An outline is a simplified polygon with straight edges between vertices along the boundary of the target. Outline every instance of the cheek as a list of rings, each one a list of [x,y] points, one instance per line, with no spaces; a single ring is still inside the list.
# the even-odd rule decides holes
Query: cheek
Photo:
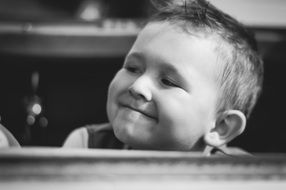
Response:
[[[176,99],[171,100],[166,100],[160,104],[160,116],[158,128],[158,131],[160,131],[160,136],[165,136],[165,141],[167,145],[176,149],[189,150],[199,141],[205,132],[205,124],[203,123],[204,119],[201,115],[197,113],[196,109],[194,109],[194,105],[186,105],[191,103],[191,101],[179,101]]]
[[[107,110],[108,118],[111,119],[113,118],[116,111],[116,98],[120,92],[122,88],[120,82],[120,73],[118,72],[113,79],[110,84],[108,90],[107,106]]]
[[[160,121],[163,127],[167,127],[174,133],[178,133],[176,134],[180,136],[185,134],[183,133],[191,133],[192,135],[199,134],[203,133],[209,121],[210,111],[206,105],[200,103],[200,101],[193,99],[190,95],[186,94],[179,94],[171,96],[163,96],[161,101],[158,103],[159,109]]]
[[[111,82],[108,89],[107,108],[107,110],[108,118],[112,120],[113,116],[114,118],[117,111],[117,100],[120,95],[127,91],[128,91],[128,89],[132,80],[125,74],[123,70],[120,70],[115,76],[113,80]]]

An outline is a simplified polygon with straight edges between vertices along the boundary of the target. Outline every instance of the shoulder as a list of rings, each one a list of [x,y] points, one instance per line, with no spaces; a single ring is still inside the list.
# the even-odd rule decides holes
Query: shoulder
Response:
[[[85,127],[81,127],[72,131],[68,136],[65,141],[63,145],[63,147],[68,148],[87,148],[87,144],[88,136],[87,131]]]
[[[240,156],[252,156],[252,154],[238,147],[220,147],[222,148],[215,149],[213,150],[212,155],[225,156],[237,157]]]
[[[106,123],[102,124],[97,124],[89,125],[85,126],[86,129],[89,134],[98,133],[104,132],[108,132],[112,131],[112,127],[109,123]]]
[[[125,145],[120,141],[117,139],[110,123],[105,123],[107,124],[96,125],[88,126],[86,127],[88,135],[88,147],[91,148],[97,148],[102,149],[100,148],[109,149],[123,149]]]
[[[112,127],[108,124],[107,123],[105,124],[97,124],[84,126],[76,129],[71,132],[68,136],[63,144],[63,147],[68,148],[89,148],[89,139],[95,135],[108,131],[112,131]]]

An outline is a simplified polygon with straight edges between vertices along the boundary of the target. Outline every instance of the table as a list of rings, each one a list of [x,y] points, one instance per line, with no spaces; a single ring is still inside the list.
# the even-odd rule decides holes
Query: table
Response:
[[[164,190],[173,189],[177,190],[184,189],[198,189],[202,190],[207,189],[218,190],[231,189],[249,189],[253,190],[260,189],[286,190],[286,155],[282,154],[258,154],[254,156],[240,157],[204,157],[199,153],[177,152],[144,151],[126,150],[91,150],[71,149],[53,148],[33,147],[31,148],[20,148],[0,149],[0,190],[4,189],[13,190],[13,189],[46,190],[54,189],[69,190],[78,189],[82,190],[89,189],[117,189],[121,190],[137,189],[141,190],[164,189]]]

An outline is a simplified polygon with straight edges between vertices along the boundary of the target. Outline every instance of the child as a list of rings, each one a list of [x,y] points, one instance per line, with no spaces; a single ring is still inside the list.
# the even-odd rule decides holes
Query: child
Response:
[[[252,35],[242,25],[228,15],[222,12],[204,0],[195,0],[182,3],[168,3],[163,7],[158,8],[158,12],[150,20],[140,33],[126,58],[122,69],[116,74],[109,87],[107,104],[108,124],[94,125],[78,129],[72,132],[64,143],[64,147],[98,148],[156,150],[200,151],[209,155],[212,149],[227,151],[224,147],[229,142],[244,131],[246,124],[246,119],[250,114],[261,91],[263,76],[263,64],[256,48],[256,43]]]

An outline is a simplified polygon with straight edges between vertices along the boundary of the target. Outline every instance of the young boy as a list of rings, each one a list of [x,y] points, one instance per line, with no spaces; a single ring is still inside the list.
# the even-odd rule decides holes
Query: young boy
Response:
[[[109,86],[107,105],[107,112],[110,123],[85,127],[73,131],[64,143],[64,147],[103,148],[121,149],[125,148],[147,150],[201,151],[209,155],[212,149],[226,151],[225,145],[244,131],[246,124],[246,119],[250,114],[256,102],[262,88],[263,72],[263,64],[256,48],[256,43],[252,35],[237,21],[204,0],[195,0],[182,3],[169,3],[159,8],[158,13],[154,15],[140,33],[132,48],[126,57],[123,67],[116,75]]]

